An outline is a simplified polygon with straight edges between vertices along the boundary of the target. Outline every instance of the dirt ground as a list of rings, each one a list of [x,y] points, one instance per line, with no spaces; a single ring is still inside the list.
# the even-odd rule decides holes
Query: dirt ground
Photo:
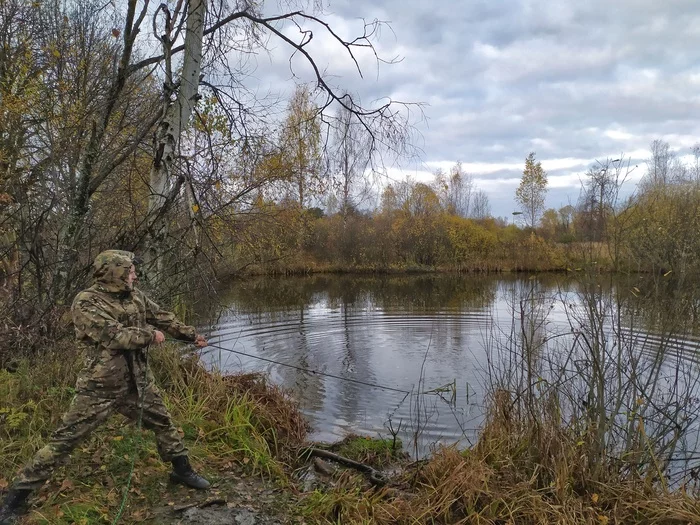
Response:
[[[204,493],[180,487],[173,495],[173,499],[163,506],[153,509],[153,515],[147,522],[158,524],[181,525],[283,525],[301,522],[288,514],[294,506],[294,497],[290,492],[255,477],[238,477],[233,475],[213,485],[213,489]]]

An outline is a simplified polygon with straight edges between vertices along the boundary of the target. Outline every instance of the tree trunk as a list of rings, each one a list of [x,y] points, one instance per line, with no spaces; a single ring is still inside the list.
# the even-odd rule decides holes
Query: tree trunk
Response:
[[[165,98],[167,106],[163,118],[158,126],[154,148],[154,159],[150,176],[149,218],[150,232],[145,252],[145,277],[153,284],[157,284],[162,274],[167,242],[167,212],[176,199],[185,180],[184,170],[176,178],[175,173],[181,134],[187,128],[197,100],[201,66],[203,33],[206,8],[206,0],[190,0],[188,7],[182,77],[180,79],[177,99],[170,104],[168,91]]]

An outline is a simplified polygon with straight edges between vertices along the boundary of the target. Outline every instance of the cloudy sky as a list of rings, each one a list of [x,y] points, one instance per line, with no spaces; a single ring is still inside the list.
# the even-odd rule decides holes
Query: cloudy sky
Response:
[[[370,53],[358,55],[365,79],[360,78],[344,50],[316,28],[310,50],[335,84],[360,94],[365,104],[384,95],[399,100],[425,103],[425,121],[418,124],[422,159],[390,168],[392,178],[407,174],[424,181],[437,168],[447,169],[459,160],[490,197],[494,215],[509,215],[514,208],[513,198],[527,154],[533,150],[549,174],[550,190],[546,205],[558,207],[577,200],[582,174],[598,160],[627,156],[640,167],[633,173],[633,182],[644,174],[649,143],[656,138],[666,140],[679,155],[689,154],[691,146],[700,141],[700,3],[696,0],[591,0],[584,2],[557,0],[476,0],[472,1],[362,0],[325,0],[325,18],[340,35],[350,38],[362,32],[363,19],[390,21],[391,30],[383,30],[375,47],[383,58],[401,57],[401,63],[378,66]],[[280,85],[290,81],[289,51],[273,41],[270,57],[259,57],[256,75],[261,84]],[[301,79],[309,72],[300,58],[290,63]],[[290,26],[284,32],[295,34]]]

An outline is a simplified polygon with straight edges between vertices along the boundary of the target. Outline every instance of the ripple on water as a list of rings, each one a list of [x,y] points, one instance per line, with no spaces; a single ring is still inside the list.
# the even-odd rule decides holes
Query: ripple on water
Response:
[[[207,353],[208,362],[225,370],[254,370],[268,372],[272,380],[292,390],[312,424],[315,439],[340,439],[350,432],[388,436],[388,419],[395,428],[401,425],[401,435],[406,443],[418,432],[420,436],[417,454],[423,454],[435,443],[473,440],[483,419],[484,375],[488,342],[507,340],[513,325],[511,307],[518,280],[480,279],[477,297],[452,297],[446,287],[434,296],[424,290],[421,301],[431,306],[418,306],[411,287],[407,286],[405,296],[392,297],[391,304],[382,303],[379,291],[372,288],[372,279],[362,280],[367,289],[356,300],[351,297],[344,301],[324,290],[317,290],[309,302],[285,307],[275,306],[272,293],[269,307],[259,307],[266,299],[261,291],[255,305],[233,299],[210,333],[210,341],[214,344],[252,356],[237,355],[214,349]],[[630,337],[638,338],[640,350],[651,355],[660,342],[670,342],[668,352],[684,359],[697,359],[700,338],[667,338],[652,331],[635,331]],[[571,327],[564,302],[553,299],[559,288],[552,286],[541,295],[547,318],[543,328],[549,338],[556,334],[570,337]],[[423,394],[418,396],[383,390],[257,360],[256,356],[341,377]],[[293,281],[303,287],[304,280]],[[426,285],[424,279],[415,286]],[[575,299],[566,297],[567,304]]]

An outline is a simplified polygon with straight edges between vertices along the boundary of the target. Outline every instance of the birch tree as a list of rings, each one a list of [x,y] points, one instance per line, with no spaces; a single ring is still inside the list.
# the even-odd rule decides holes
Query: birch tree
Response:
[[[411,105],[387,100],[375,108],[365,108],[330,84],[317,65],[308,47],[313,34],[307,27],[313,25],[324,31],[347,52],[350,59],[359,67],[355,52],[360,49],[374,49],[373,41],[383,23],[375,21],[365,24],[364,34],[350,40],[344,40],[322,19],[301,9],[267,17],[261,15],[262,6],[243,2],[235,3],[227,14],[225,6],[215,2],[208,26],[202,30],[203,23],[189,18],[195,14],[194,5],[204,6],[206,0],[189,4],[185,42],[177,46],[178,32],[185,15],[178,14],[179,2],[172,13],[161,5],[157,12],[165,29],[159,39],[163,45],[163,55],[142,60],[133,67],[144,67],[163,62],[166,76],[165,100],[175,97],[177,101],[159,126],[159,139],[155,154],[149,222],[150,228],[147,250],[151,263],[166,251],[165,240],[169,236],[165,226],[168,211],[184,189],[184,195],[192,200],[188,209],[193,225],[200,207],[194,203],[208,198],[204,195],[195,195],[194,186],[185,173],[175,167],[173,152],[177,151],[178,140],[176,135],[186,129],[191,103],[197,92],[197,83],[205,88],[219,103],[228,119],[234,149],[246,144],[259,132],[264,134],[266,111],[255,111],[260,100],[238,78],[247,76],[247,58],[276,40],[289,49],[290,54],[300,56],[315,74],[316,94],[319,102],[312,102],[310,89],[299,88],[291,106],[298,115],[290,114],[281,145],[295,183],[297,200],[302,208],[309,198],[323,186],[320,170],[321,126],[331,129],[338,127],[338,119],[330,109],[334,106],[353,115],[368,137],[367,150],[371,154],[380,150],[397,156],[407,153],[408,121],[403,109],[408,109]],[[170,81],[174,68],[170,64],[171,57],[184,51],[182,71],[191,81]],[[293,37],[285,28],[298,28],[298,38]],[[294,137],[294,128],[304,131],[305,137]],[[231,55],[240,57],[237,62],[230,59]],[[199,246],[194,246],[193,254],[199,252]],[[199,32],[192,31],[192,27],[201,27]],[[191,88],[190,93],[181,94],[183,90]],[[303,142],[307,151],[298,148]]]
[[[321,142],[321,134],[318,108],[312,103],[310,90],[305,86],[300,86],[296,90],[289,103],[288,114],[282,130],[281,146],[292,190],[295,194],[299,209],[303,210],[309,200],[323,191],[326,185],[322,173]]]
[[[172,46],[180,29],[175,25],[180,15],[177,11],[172,15],[163,4],[159,9],[164,14],[164,31],[160,37],[164,52],[166,78],[165,83],[163,119],[159,122],[156,134],[153,165],[151,170],[150,183],[151,192],[148,211],[150,241],[147,246],[146,255],[146,268],[151,280],[156,282],[163,271],[163,258],[158,256],[166,250],[167,223],[166,219],[167,209],[171,206],[183,185],[188,189],[188,213],[192,214],[196,212],[191,180],[187,180],[187,172],[176,162],[182,133],[188,128],[198,96],[202,58],[203,35],[206,11],[206,0],[188,0],[182,72],[178,80],[173,78],[172,55],[173,51]],[[170,101],[175,91],[175,101]]]
[[[244,198],[282,174],[280,170],[260,170],[253,165],[280,148],[269,139],[279,111],[279,94],[261,98],[250,66],[255,57],[274,49],[302,61],[315,77],[312,92],[324,137],[338,124],[338,107],[351,112],[370,138],[367,149],[393,155],[411,154],[409,110],[422,108],[389,99],[367,108],[347,96],[316,63],[310,44],[312,31],[325,33],[361,74],[357,51],[372,51],[383,23],[377,20],[366,22],[357,35],[344,38],[334,31],[314,2],[286,2],[277,8],[247,1],[177,0],[155,3],[149,0],[48,2],[0,1],[0,46],[2,182],[3,219],[2,246],[7,248],[5,274],[18,273],[20,300],[30,299],[40,310],[67,303],[90,276],[90,262],[101,249],[116,247],[145,252],[157,280],[159,259],[167,254],[196,256],[206,249],[216,254],[218,248],[209,231],[212,217],[228,219],[244,208]],[[218,132],[205,119],[216,112]],[[216,108],[209,112],[198,99],[200,95]],[[242,166],[243,159],[256,159],[252,166]]]
[[[461,162],[458,161],[451,167],[449,175],[446,175],[442,169],[438,169],[435,173],[434,185],[436,192],[440,197],[441,203],[444,209],[450,214],[466,217],[470,216],[470,209],[472,202],[472,196],[474,189],[474,181],[471,175],[464,172]]]
[[[338,180],[340,209],[343,219],[343,225],[347,223],[348,215],[368,193],[368,186],[365,173],[370,163],[370,141],[365,129],[361,125],[356,116],[345,108],[340,108],[339,124],[335,129],[335,148],[332,154],[333,169]]]
[[[533,228],[537,225],[540,216],[544,209],[544,205],[547,188],[547,175],[540,162],[535,160],[535,153],[531,152],[526,159],[525,166],[519,187],[517,188],[515,198],[524,216],[528,227]]]

